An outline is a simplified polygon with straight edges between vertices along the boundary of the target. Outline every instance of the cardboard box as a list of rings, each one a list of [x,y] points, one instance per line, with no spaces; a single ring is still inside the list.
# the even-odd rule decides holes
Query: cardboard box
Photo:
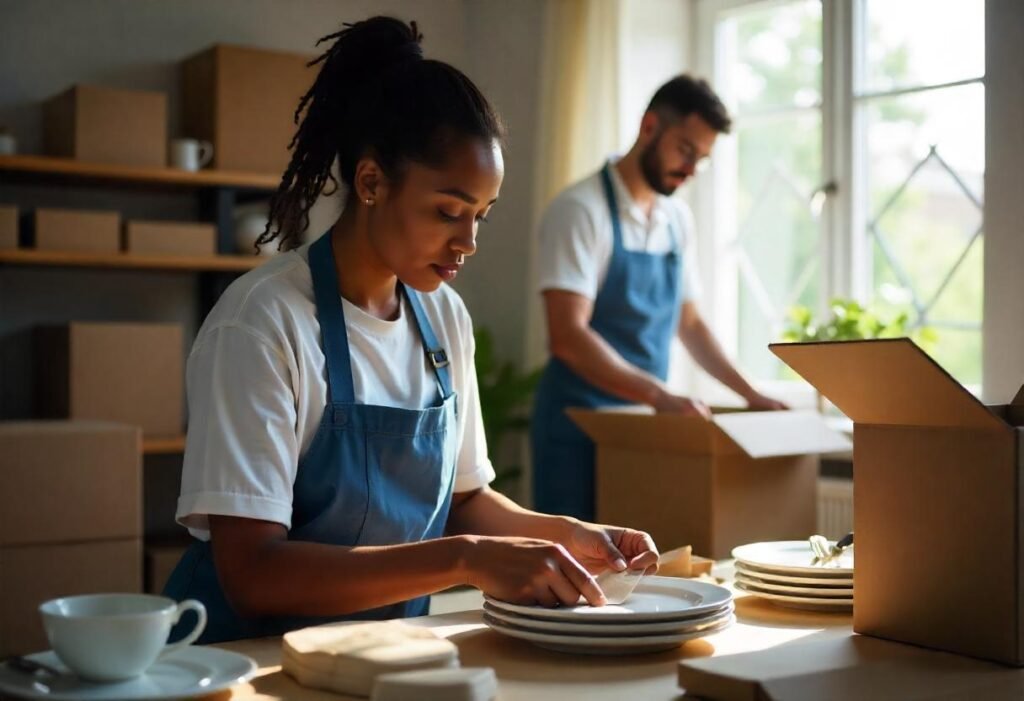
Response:
[[[168,138],[167,125],[167,96],[160,92],[116,89],[85,85],[77,85],[44,103],[44,147],[47,154],[90,162],[137,166],[165,167]]]
[[[148,545],[145,549],[145,561],[146,567],[145,580],[147,593],[160,594],[174,569],[188,548],[188,545],[171,545]]]
[[[313,83],[317,69],[306,67],[310,57],[295,54],[219,44],[185,61],[182,67],[182,128],[186,136],[210,141],[214,146],[212,168],[279,174],[287,167],[290,156],[288,146],[296,131],[294,114],[302,97]]]
[[[111,592],[137,593],[141,591],[141,542],[135,539],[64,544],[11,547],[0,547],[0,658],[49,648],[37,606],[49,599],[80,594]]]
[[[183,331],[179,324],[141,324],[73,322],[65,326],[36,328],[36,392],[39,416],[49,418],[96,419],[141,426],[146,437],[181,435],[183,422]]]
[[[18,207],[7,205],[0,205],[0,250],[16,249],[19,244]]]
[[[812,642],[800,642],[748,653],[691,659],[679,663],[679,685],[686,690],[685,698],[705,698],[720,701],[860,701],[867,699],[944,699],[998,699],[1019,698],[1024,691],[1024,673],[998,665],[862,636],[846,636]]]
[[[125,229],[125,250],[129,253],[144,255],[202,256],[211,256],[216,254],[216,229],[212,224],[188,222],[165,222],[132,220],[127,222]]]
[[[1024,391],[1011,406],[986,407],[907,338],[869,341],[772,345],[770,349],[854,421],[854,519],[856,538],[854,628],[857,632],[1017,665],[1024,665],[1024,568],[1022,450],[1024,443]]]
[[[605,410],[568,409],[569,416],[596,442],[596,512],[598,521],[646,530],[663,551],[684,544],[715,559],[728,558],[733,547],[750,542],[807,538],[815,532],[818,470],[819,459],[814,454],[849,449],[848,440],[828,428],[814,412],[732,412],[715,414],[712,420],[631,409],[616,408]]]
[[[140,538],[142,534],[141,437],[138,427],[103,422],[19,421],[0,424],[0,546],[8,546],[86,540]]]
[[[66,251],[80,251],[102,253],[118,253],[120,249],[120,214],[116,212],[39,208],[35,212],[32,243],[34,248],[41,250]]]

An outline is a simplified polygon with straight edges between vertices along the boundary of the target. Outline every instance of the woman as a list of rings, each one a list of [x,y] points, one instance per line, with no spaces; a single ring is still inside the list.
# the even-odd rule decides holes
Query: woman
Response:
[[[165,592],[176,599],[197,598],[208,607],[209,622],[201,643],[264,636],[328,620],[393,618],[426,614],[429,593],[468,583],[499,599],[550,606],[574,603],[580,595],[596,606],[605,603],[592,575],[608,568],[654,570],[658,554],[647,534],[526,511],[486,486],[494,474],[487,456],[475,377],[471,321],[459,296],[447,286],[476,247],[476,232],[497,199],[503,176],[501,120],[466,76],[447,64],[422,58],[416,26],[379,16],[330,35],[318,77],[296,112],[306,111],[292,144],[294,157],[271,204],[271,226],[259,242],[291,248],[308,223],[308,209],[328,180],[336,157],[347,193],[345,210],[331,230],[312,244],[279,256],[231,285],[203,324],[189,358],[187,376],[190,422],[177,518],[197,539],[171,576]]]

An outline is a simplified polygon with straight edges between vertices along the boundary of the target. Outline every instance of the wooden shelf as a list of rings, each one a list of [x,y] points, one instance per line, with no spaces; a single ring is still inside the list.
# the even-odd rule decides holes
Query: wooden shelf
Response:
[[[154,438],[144,438],[142,444],[143,454],[148,455],[177,454],[184,452],[185,446],[185,436],[181,436]]]
[[[181,271],[245,272],[259,266],[266,261],[266,257],[239,255],[199,256],[195,257],[140,255],[125,253],[99,253],[68,251],[52,251],[28,249],[0,250],[0,264],[39,266],[102,268]]]
[[[0,156],[0,172],[28,174],[38,176],[61,178],[84,181],[103,181],[196,188],[225,187],[270,191],[276,190],[280,182],[280,175],[229,171],[207,170],[192,172],[169,168],[144,167],[89,163],[70,159],[29,155]]]

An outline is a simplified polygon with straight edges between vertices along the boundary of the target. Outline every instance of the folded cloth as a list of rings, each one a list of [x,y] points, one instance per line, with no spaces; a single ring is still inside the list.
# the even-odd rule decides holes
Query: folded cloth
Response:
[[[384,674],[377,677],[372,696],[372,701],[491,701],[497,697],[498,685],[493,669],[488,667],[440,669]]]
[[[357,696],[369,696],[376,678],[381,674],[459,666],[457,646],[428,629],[397,621],[379,621],[370,623],[335,624],[313,627],[290,632],[284,635],[282,645],[282,669],[301,685]]]

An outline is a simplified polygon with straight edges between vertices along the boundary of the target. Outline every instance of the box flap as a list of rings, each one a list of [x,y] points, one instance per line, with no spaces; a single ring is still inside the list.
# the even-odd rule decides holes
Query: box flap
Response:
[[[1022,386],[1010,404],[1017,406],[1024,406],[1024,384]]]
[[[701,417],[686,417],[675,414],[658,414],[648,407],[616,407],[596,410],[572,408],[566,410],[570,417],[597,445],[644,450],[675,450],[706,455],[711,452],[713,429],[711,422]]]
[[[954,379],[908,338],[855,341],[771,344],[769,348],[856,423],[891,425],[958,427],[1007,430],[1008,426]]]
[[[713,421],[720,429],[752,458],[778,457],[792,455],[830,453],[850,450],[853,446],[847,438],[828,427],[820,415],[813,411],[767,411],[723,414],[714,416]]]

